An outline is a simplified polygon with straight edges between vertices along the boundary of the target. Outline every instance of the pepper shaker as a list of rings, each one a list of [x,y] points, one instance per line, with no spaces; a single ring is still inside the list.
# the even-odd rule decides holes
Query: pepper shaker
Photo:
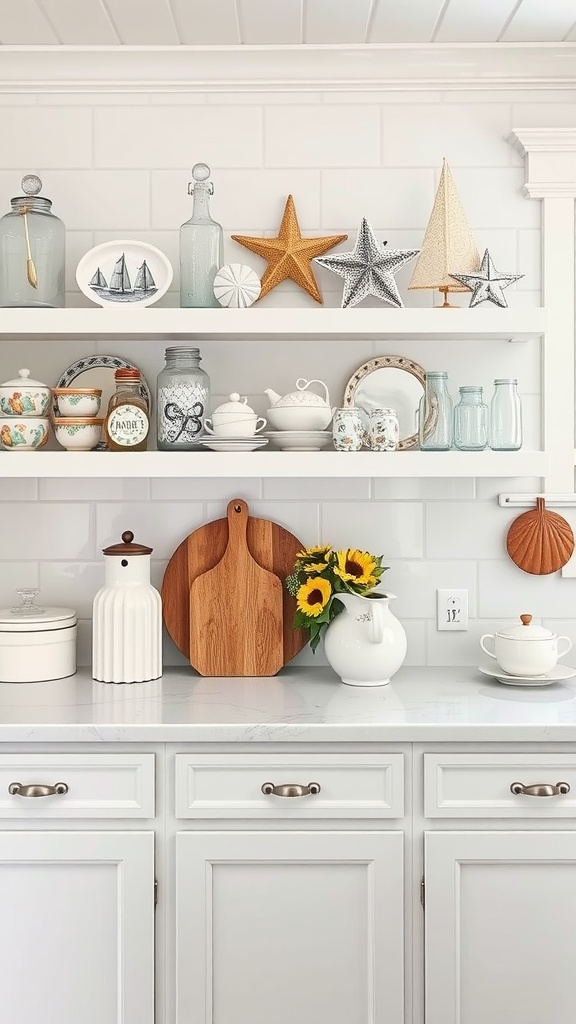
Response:
[[[160,594],[150,583],[150,556],[153,549],[134,542],[134,535],[130,530],[122,533],[122,542],[105,548],[105,583],[95,596],[93,606],[93,678],[102,682],[119,683],[142,682],[158,678],[162,675],[162,604]]]

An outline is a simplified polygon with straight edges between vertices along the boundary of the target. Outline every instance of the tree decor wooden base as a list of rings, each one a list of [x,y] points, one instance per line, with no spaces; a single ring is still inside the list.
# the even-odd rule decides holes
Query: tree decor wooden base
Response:
[[[512,523],[507,536],[507,549],[508,553],[517,566],[527,573],[535,575],[548,575],[561,569],[569,560],[573,554],[575,543],[571,527],[563,517],[546,509],[545,499],[538,497],[536,508],[521,515]]]

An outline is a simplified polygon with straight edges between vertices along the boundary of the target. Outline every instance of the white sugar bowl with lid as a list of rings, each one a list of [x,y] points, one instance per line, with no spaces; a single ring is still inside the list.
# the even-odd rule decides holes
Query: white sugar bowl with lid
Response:
[[[319,380],[308,380],[300,377],[296,382],[296,391],[283,396],[270,389],[265,389],[265,393],[268,397],[271,407],[267,412],[268,419],[275,430],[323,431],[328,427],[336,410],[330,407],[328,389],[326,384]],[[325,398],[307,389],[313,384],[319,384],[325,391]]]
[[[266,425],[267,421],[263,418],[258,418],[256,412],[248,405],[246,396],[241,397],[238,393],[230,393],[229,401],[218,406],[214,411],[211,418],[205,419],[204,426],[207,433],[217,435],[229,437],[250,437],[262,430]]]
[[[0,385],[0,412],[5,416],[25,416],[40,417],[45,415],[49,408],[51,399],[51,389],[44,384],[31,378],[29,369],[19,369],[18,378],[8,381]]]
[[[73,675],[76,671],[76,654],[77,620],[76,614],[72,609],[59,607],[39,607],[33,601],[39,590],[33,589],[17,590],[23,602],[17,607],[0,609],[0,681],[17,683],[38,682],[60,679]]]
[[[566,636],[559,636],[545,627],[531,624],[532,616],[525,614],[520,616],[521,623],[505,627],[494,634],[486,634],[481,637],[480,644],[483,651],[496,661],[504,672],[517,676],[537,676],[546,674],[554,669],[559,658],[563,657],[572,647],[572,641]],[[486,646],[485,641],[493,641],[494,651]],[[559,650],[559,645],[562,640],[566,645],[563,650]]]

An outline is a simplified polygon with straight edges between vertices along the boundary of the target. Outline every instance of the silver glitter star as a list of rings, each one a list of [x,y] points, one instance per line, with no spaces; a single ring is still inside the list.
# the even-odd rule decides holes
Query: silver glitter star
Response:
[[[393,306],[403,307],[402,301],[393,275],[397,272],[402,265],[415,257],[420,250],[389,250],[377,241],[367,220],[363,217],[358,233],[354,249],[350,252],[341,253],[317,258],[313,261],[345,278],[341,307],[354,306],[363,300],[369,294]]]
[[[507,302],[502,291],[525,275],[517,275],[500,273],[495,268],[487,248],[486,249],[479,269],[476,273],[462,274],[451,273],[450,276],[461,282],[473,291],[470,301],[469,306],[473,307],[485,301],[489,301],[501,307],[507,307]]]

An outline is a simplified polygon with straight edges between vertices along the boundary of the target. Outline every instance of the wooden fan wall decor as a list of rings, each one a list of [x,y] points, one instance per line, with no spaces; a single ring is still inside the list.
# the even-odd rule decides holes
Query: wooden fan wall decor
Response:
[[[561,516],[545,508],[545,498],[538,497],[536,501],[536,508],[521,515],[511,524],[507,537],[507,551],[514,563],[525,572],[535,575],[546,575],[558,571],[569,561],[574,551],[575,542],[573,532],[568,522]]]

